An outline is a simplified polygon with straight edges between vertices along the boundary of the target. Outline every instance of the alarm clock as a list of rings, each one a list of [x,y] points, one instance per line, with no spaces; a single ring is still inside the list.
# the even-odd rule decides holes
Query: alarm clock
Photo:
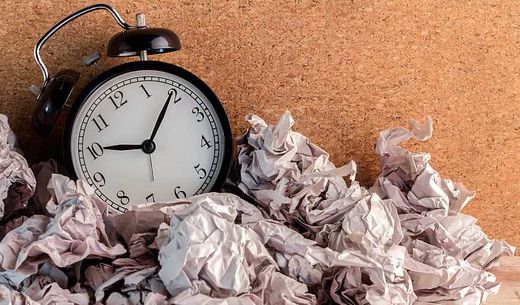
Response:
[[[229,121],[225,111],[217,96],[201,79],[183,68],[164,62],[147,60],[149,55],[179,50],[181,46],[178,36],[168,29],[146,27],[143,14],[138,14],[135,27],[126,23],[114,8],[105,4],[96,4],[82,9],[64,18],[43,35],[35,46],[34,54],[36,62],[42,71],[44,79],[42,89],[37,91],[39,105],[34,116],[34,126],[40,134],[49,135],[62,109],[71,104],[63,135],[63,156],[68,175],[74,179],[84,179],[93,188],[96,195],[108,204],[112,212],[124,212],[133,205],[149,202],[163,202],[207,192],[220,190],[228,174],[233,153],[233,146]],[[63,70],[50,77],[40,55],[41,47],[56,31],[76,18],[96,10],[107,10],[124,30],[111,38],[107,46],[107,55],[111,57],[138,56],[140,60],[119,65],[103,73],[89,83],[79,94],[72,104],[68,102],[79,77],[79,73],[71,70]]]

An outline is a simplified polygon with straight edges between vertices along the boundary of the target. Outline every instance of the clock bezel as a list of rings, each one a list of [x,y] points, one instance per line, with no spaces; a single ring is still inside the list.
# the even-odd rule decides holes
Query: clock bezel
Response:
[[[221,102],[214,92],[198,77],[192,73],[178,66],[169,63],[157,61],[136,61],[122,64],[114,67],[102,73],[87,85],[79,94],[71,108],[65,126],[63,141],[63,157],[67,173],[71,179],[78,180],[78,175],[75,171],[72,159],[72,132],[73,126],[82,107],[95,90],[109,80],[120,75],[130,72],[142,70],[154,70],[169,73],[186,80],[192,84],[206,96],[209,102],[214,108],[216,115],[222,126],[224,141],[224,147],[222,159],[222,165],[213,185],[211,189],[205,192],[217,192],[221,190],[230,171],[234,151],[231,128],[228,117]],[[176,199],[172,195],[172,200]]]

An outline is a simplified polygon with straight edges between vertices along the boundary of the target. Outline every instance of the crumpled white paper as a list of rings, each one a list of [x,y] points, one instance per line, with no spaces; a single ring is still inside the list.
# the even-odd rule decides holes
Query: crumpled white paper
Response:
[[[34,208],[0,226],[0,304],[107,304],[111,305],[222,304],[435,304],[480,304],[500,288],[493,275],[486,270],[495,264],[501,255],[511,255],[515,249],[502,241],[490,240],[476,224],[476,219],[460,212],[475,195],[460,184],[441,179],[429,164],[430,156],[425,153],[411,153],[398,145],[411,138],[423,141],[431,137],[432,121],[428,118],[423,126],[412,120],[410,129],[396,128],[383,131],[375,148],[381,162],[381,174],[372,188],[366,189],[355,180],[356,170],[355,161],[338,168],[328,160],[328,154],[291,128],[295,122],[287,111],[276,125],[269,125],[256,115],[247,116],[252,128],[239,141],[237,185],[244,194],[210,193],[168,203],[148,203],[134,207],[124,214],[108,215],[106,204],[95,197],[92,189],[83,181],[74,182],[61,175],[51,175],[47,190],[40,188],[32,199]],[[39,179],[46,182],[56,167],[52,162],[33,167]]]

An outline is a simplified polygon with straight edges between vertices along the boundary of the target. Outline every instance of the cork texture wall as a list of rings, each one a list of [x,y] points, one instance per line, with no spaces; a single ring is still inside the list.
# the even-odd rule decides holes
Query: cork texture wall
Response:
[[[410,118],[424,119],[427,114],[434,118],[434,138],[428,142],[407,145],[412,149],[431,152],[434,166],[443,177],[462,182],[469,188],[478,192],[475,200],[464,211],[478,217],[480,225],[494,238],[503,238],[514,245],[520,245],[520,232],[517,226],[520,219],[520,96],[520,11],[515,1],[339,1],[325,0],[255,1],[249,0],[219,1],[213,0],[151,1],[110,1],[129,21],[139,12],[146,13],[148,25],[170,28],[179,34],[183,47],[181,51],[160,56],[156,59],[180,65],[204,79],[221,99],[228,113],[235,136],[246,130],[244,115],[253,112],[274,123],[286,108],[291,111],[297,122],[295,129],[303,133],[330,153],[332,161],[339,165],[355,159],[359,167],[358,180],[370,187],[378,173],[378,162],[372,150],[380,130],[390,127],[405,125]],[[35,42],[54,22],[73,11],[94,2],[88,1],[22,1],[4,0],[0,5],[4,24],[0,29],[1,62],[0,67],[0,112],[7,115],[24,151],[31,161],[45,157],[44,151],[60,145],[56,139],[40,139],[31,129],[31,117],[36,105],[34,96],[27,89],[30,84],[41,84],[41,75],[35,64],[32,53]],[[44,50],[43,55],[52,73],[65,67],[81,71],[81,86],[103,71],[130,59],[102,58],[97,66],[84,67],[81,60],[95,51],[104,52],[108,39],[119,30],[108,14],[99,12],[83,18],[58,33]]]

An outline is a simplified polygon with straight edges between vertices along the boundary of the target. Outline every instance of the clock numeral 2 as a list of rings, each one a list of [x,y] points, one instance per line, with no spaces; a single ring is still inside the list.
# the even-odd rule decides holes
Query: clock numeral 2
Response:
[[[105,129],[105,128],[109,126],[107,122],[104,119],[101,114],[97,114],[99,115],[97,117],[92,119],[92,120],[98,129],[98,132],[100,132]]]
[[[201,148],[206,147],[208,149],[212,147],[212,146],[208,140],[203,136],[205,135],[202,135],[201,140]]]
[[[90,153],[92,156],[92,157],[94,160],[103,155],[103,148],[99,143],[95,142],[90,146],[86,148]]]
[[[127,205],[130,201],[129,197],[127,196],[123,190],[119,190],[117,193],[117,197],[120,199],[120,203],[123,205]]]
[[[109,98],[113,104],[116,110],[120,108],[120,107],[128,102],[124,97],[123,93],[121,91],[117,91],[112,95],[114,96],[109,96]]]
[[[177,199],[183,198],[187,198],[186,193],[183,191],[182,191],[180,186],[176,186],[174,190],[174,195],[175,195]]]
[[[182,98],[178,97],[178,93],[176,89],[173,88],[168,91],[169,96],[170,95],[173,95],[174,101],[173,99],[174,104],[178,103],[181,99]]]
[[[147,98],[150,98],[151,96],[148,92],[144,86],[144,84],[142,84],[141,83],[140,88],[142,88],[142,89],[147,96]]]
[[[199,174],[199,179],[204,179],[206,177],[207,173],[205,169],[201,167],[200,168],[200,164],[196,164],[198,165],[194,166],[195,171]]]
[[[197,122],[199,122],[203,121],[205,117],[203,112],[197,107],[195,107],[192,109],[192,113],[197,117]]]

